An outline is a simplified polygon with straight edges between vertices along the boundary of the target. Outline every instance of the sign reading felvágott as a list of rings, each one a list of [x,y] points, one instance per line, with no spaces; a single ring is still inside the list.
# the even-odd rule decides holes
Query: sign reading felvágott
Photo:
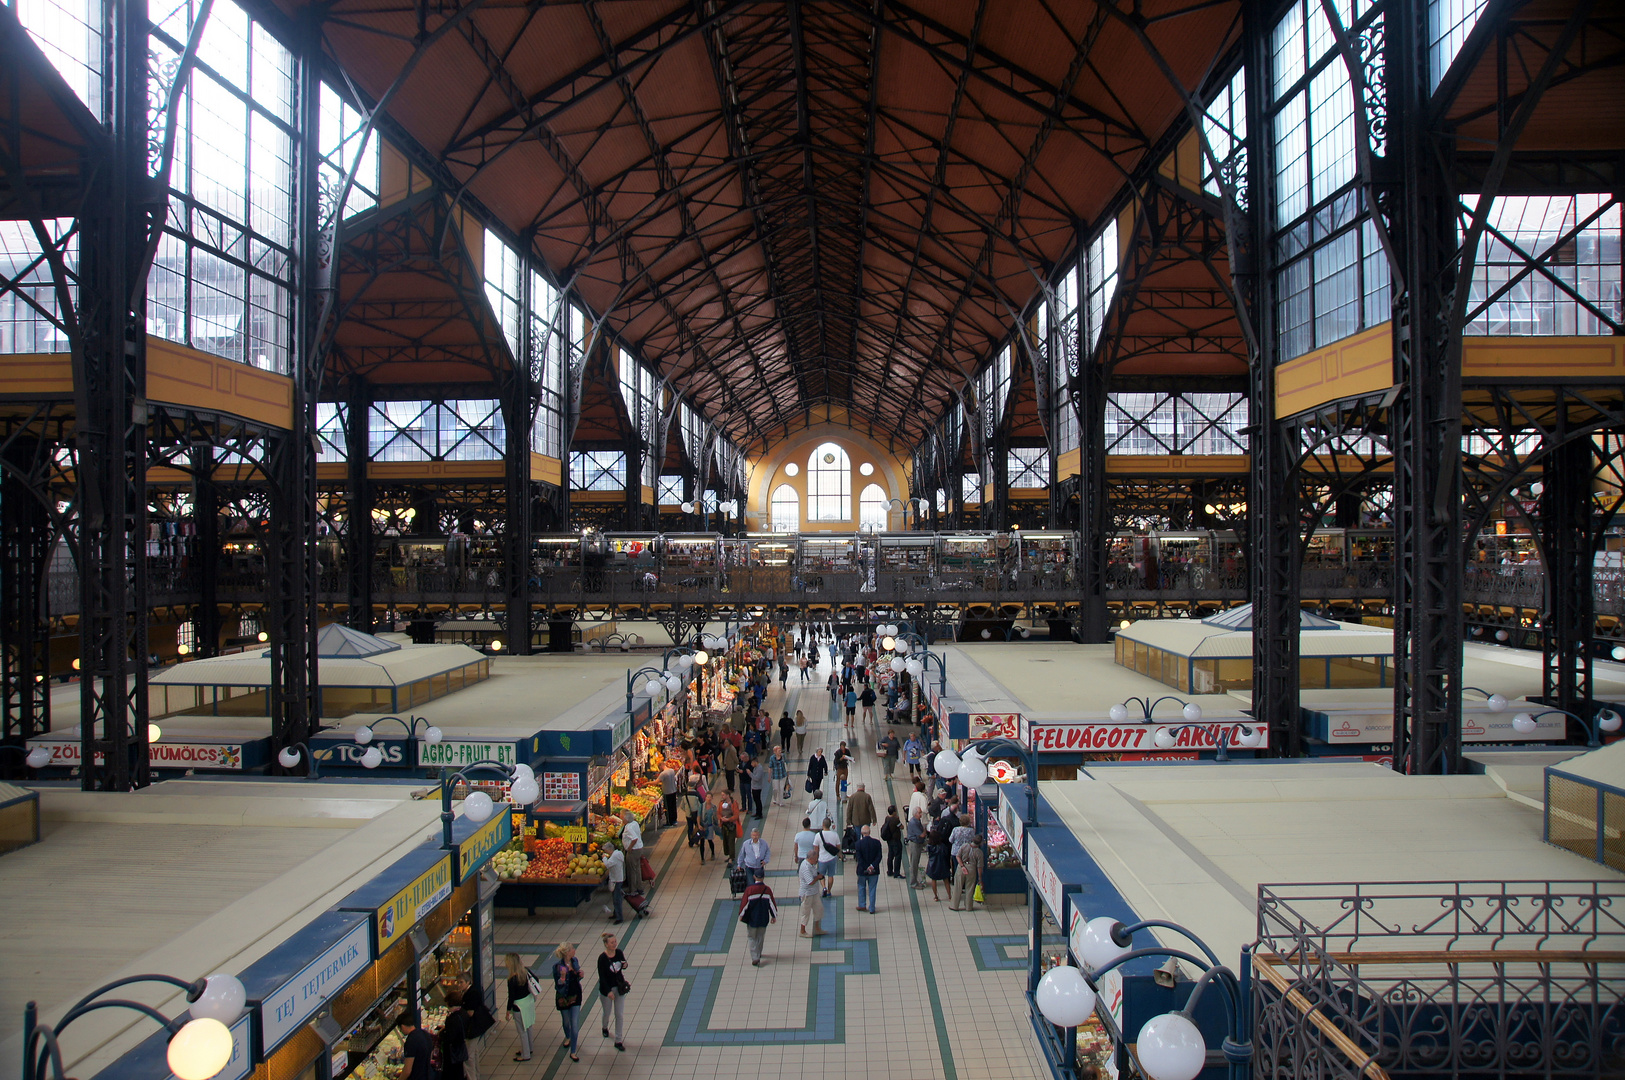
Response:
[[[497,807],[492,818],[458,845],[457,882],[460,884],[512,839],[512,816],[507,805]]]
[[[375,911],[377,930],[377,951],[380,956],[397,940],[409,932],[430,910],[448,897],[452,889],[450,858],[445,856]]]
[[[330,999],[368,968],[373,957],[370,947],[371,923],[363,921],[276,991],[265,998],[261,1004],[262,1055],[268,1055],[293,1034]]]
[[[418,765],[423,766],[451,766],[460,768],[486,761],[502,765],[514,765],[517,760],[515,744],[511,741],[444,740],[438,743],[418,742]]]

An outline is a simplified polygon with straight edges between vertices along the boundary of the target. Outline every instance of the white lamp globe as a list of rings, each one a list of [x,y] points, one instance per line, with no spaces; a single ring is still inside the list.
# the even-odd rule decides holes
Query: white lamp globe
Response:
[[[694,512],[694,504],[690,502],[685,502],[681,504],[681,511],[685,514],[690,514]]]
[[[50,762],[52,754],[49,749],[42,747],[36,747],[27,754],[26,760],[29,767],[36,769],[44,767]]]
[[[899,674],[903,672],[907,666],[906,661],[899,657],[891,659],[890,666],[890,670],[895,674]]]
[[[983,629],[981,632],[981,636],[984,640],[991,638],[991,631],[988,629]]]
[[[1534,717],[1528,713],[1519,713],[1513,717],[1512,725],[1515,731],[1524,734],[1533,733],[1536,729],[1537,723]]]
[[[285,768],[292,768],[298,765],[302,756],[299,750],[292,747],[286,747],[281,750],[278,755],[278,760],[280,765]]]
[[[1506,697],[1498,693],[1492,693],[1487,700],[1487,706],[1490,711],[1496,713],[1502,712],[1506,709],[1508,702]]]
[[[980,758],[967,755],[961,762],[957,775],[960,782],[972,788],[979,788],[988,778],[989,772],[987,764]]]
[[[707,664],[710,658],[708,653],[703,648],[694,654],[694,663],[703,667]]]
[[[883,637],[880,643],[883,650],[888,652],[895,650],[896,642],[894,637],[888,635]]]
[[[1615,661],[1625,660],[1625,646],[1614,646],[1611,651],[1610,655]]]
[[[1244,727],[1238,740],[1238,745],[1247,748],[1257,747],[1261,744],[1263,737],[1263,730],[1261,726]]]
[[[362,745],[367,745],[371,743],[373,739],[373,732],[369,726],[361,726],[356,729],[353,736],[355,743]]]
[[[533,803],[539,798],[540,790],[537,781],[532,777],[519,776],[515,779],[510,789],[511,798],[516,805],[527,806]]]
[[[167,1062],[172,1073],[181,1080],[209,1080],[223,1070],[232,1058],[233,1040],[229,1029],[219,1019],[199,1018],[190,1021],[180,1029],[170,1041],[167,1050]]]
[[[1093,1013],[1096,996],[1079,969],[1069,965],[1058,965],[1045,973],[1040,980],[1034,994],[1039,1010],[1049,1022],[1061,1027],[1076,1027],[1086,1022]]]
[[[1600,731],[1612,733],[1620,730],[1622,723],[1620,714],[1613,710],[1603,710],[1597,714],[1597,725]]]
[[[677,664],[679,668],[686,671],[692,667],[694,663],[693,657],[688,654],[683,654],[677,658]]]
[[[162,736],[162,728],[157,724],[149,723],[147,730],[147,738],[149,743],[155,743],[161,740]]]
[[[645,683],[643,688],[647,696],[652,698],[660,694],[663,689],[663,685],[662,681],[656,678],[651,678]]]
[[[957,776],[962,762],[953,751],[944,749],[936,755],[933,762],[933,768],[939,776],[945,779]]]
[[[1081,936],[1079,957],[1087,967],[1093,970],[1099,970],[1129,951],[1129,947],[1119,945],[1112,937],[1112,930],[1119,925],[1119,921],[1110,916],[1100,916],[1088,921]]]
[[[682,685],[682,680],[674,673],[668,672],[664,677],[663,681],[668,691],[672,693],[676,693]]]
[[[464,815],[473,823],[480,823],[489,819],[493,811],[493,803],[489,795],[482,791],[477,790],[470,793],[463,802]]]
[[[198,999],[190,1004],[189,1011],[193,1018],[213,1019],[229,1026],[241,1016],[246,1006],[246,991],[241,981],[231,974],[217,973],[207,977],[204,989]]]
[[[424,733],[424,740],[428,743],[433,744],[437,744],[443,740],[443,730],[435,726],[429,726]]]
[[[1184,718],[1189,722],[1197,722],[1201,720],[1203,715],[1202,710],[1198,704],[1194,703],[1187,703],[1183,709]]]
[[[1155,733],[1153,739],[1155,746],[1161,749],[1169,749],[1174,747],[1177,741],[1176,737],[1168,728],[1158,728]]]
[[[376,769],[382,764],[382,754],[378,747],[369,747],[363,754],[361,758],[361,763],[365,769]]]
[[[916,678],[920,677],[924,671],[924,663],[917,660],[910,660],[905,663],[906,669],[910,675]]]
[[[1136,1054],[1148,1080],[1194,1080],[1205,1066],[1206,1044],[1195,1024],[1180,1013],[1168,1013],[1152,1018],[1142,1027],[1137,1041]]]
[[[1496,632],[1495,637],[1497,641],[1504,642],[1509,639],[1509,634],[1507,630],[1501,629]]]
[[[1121,723],[1127,720],[1128,714],[1126,706],[1122,704],[1114,704],[1109,711],[1109,716],[1112,721]]]
[[[516,781],[522,778],[535,779],[535,775],[533,767],[528,764],[522,763],[518,763],[513,766],[513,777]]]

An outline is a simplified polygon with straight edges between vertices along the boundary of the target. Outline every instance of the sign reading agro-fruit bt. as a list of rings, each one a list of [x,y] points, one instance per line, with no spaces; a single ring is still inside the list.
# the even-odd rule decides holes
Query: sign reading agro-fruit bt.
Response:
[[[418,766],[446,766],[460,768],[486,761],[511,767],[517,760],[515,743],[511,741],[444,740],[438,743],[418,742]]]

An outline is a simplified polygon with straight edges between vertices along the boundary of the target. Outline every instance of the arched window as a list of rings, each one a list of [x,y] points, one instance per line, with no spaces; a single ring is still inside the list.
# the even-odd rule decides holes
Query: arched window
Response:
[[[835,443],[827,442],[818,446],[809,458],[807,482],[808,504],[808,522],[835,522],[851,520],[851,466],[847,452]]]
[[[860,492],[859,505],[860,528],[864,530],[883,531],[887,529],[889,521],[887,504],[888,498],[884,490],[876,484],[869,484]]]
[[[800,501],[797,491],[789,484],[782,484],[773,491],[770,503],[770,519],[772,532],[798,532],[800,527]]]

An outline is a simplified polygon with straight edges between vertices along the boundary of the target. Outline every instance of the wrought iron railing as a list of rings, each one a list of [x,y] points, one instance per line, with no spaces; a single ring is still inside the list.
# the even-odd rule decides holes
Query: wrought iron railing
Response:
[[[1361,883],[1260,886],[1253,986],[1255,1077],[1303,1080],[1310,1078],[1590,1078],[1625,1075],[1625,883],[1572,881]]]

